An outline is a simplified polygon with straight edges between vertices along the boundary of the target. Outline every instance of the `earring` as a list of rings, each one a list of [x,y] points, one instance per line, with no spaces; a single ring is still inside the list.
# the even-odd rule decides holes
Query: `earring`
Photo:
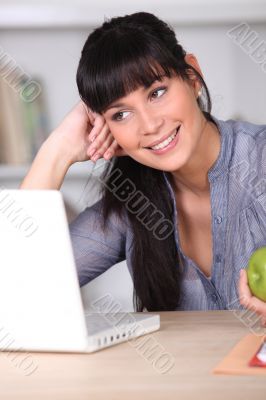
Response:
[[[198,92],[198,96],[199,98],[202,94],[202,92],[201,88]]]

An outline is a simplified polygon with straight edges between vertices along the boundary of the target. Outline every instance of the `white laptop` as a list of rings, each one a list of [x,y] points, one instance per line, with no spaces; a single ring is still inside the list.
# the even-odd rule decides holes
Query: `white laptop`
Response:
[[[88,313],[84,311],[64,204],[61,192],[56,190],[30,190],[6,189],[0,186],[0,341],[0,350],[26,351],[92,352],[159,329],[160,325],[160,318],[158,314],[142,313],[126,313],[113,311],[109,314],[104,312]],[[102,305],[112,300],[108,294],[95,302],[95,311],[102,311]],[[8,339],[3,339],[4,333]]]

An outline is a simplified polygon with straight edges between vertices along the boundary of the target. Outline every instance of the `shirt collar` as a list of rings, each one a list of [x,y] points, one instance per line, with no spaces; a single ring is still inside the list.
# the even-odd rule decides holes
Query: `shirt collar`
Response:
[[[231,158],[232,153],[233,141],[234,137],[233,136],[233,130],[231,124],[227,121],[220,120],[213,116],[212,118],[216,124],[221,138],[221,145],[219,154],[215,162],[208,172],[209,182],[214,180],[221,175],[227,172]]]

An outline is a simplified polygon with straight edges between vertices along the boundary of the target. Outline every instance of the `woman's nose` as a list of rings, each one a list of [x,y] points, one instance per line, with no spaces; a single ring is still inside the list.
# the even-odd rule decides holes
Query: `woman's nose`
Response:
[[[158,110],[157,113],[148,112],[142,113],[140,121],[140,128],[142,135],[156,134],[160,129],[163,124],[163,119],[162,117],[158,115]]]

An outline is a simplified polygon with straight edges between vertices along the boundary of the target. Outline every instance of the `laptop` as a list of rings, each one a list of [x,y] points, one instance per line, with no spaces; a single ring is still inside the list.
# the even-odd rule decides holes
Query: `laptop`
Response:
[[[86,312],[83,305],[63,198],[61,192],[57,190],[42,190],[10,189],[0,187],[0,241],[1,245],[0,258],[0,349],[18,351],[73,352],[90,353],[155,331],[160,328],[160,318],[159,314],[143,313],[129,313],[116,309],[110,294],[105,295],[95,301],[93,312]],[[106,305],[110,313],[106,312]]]

